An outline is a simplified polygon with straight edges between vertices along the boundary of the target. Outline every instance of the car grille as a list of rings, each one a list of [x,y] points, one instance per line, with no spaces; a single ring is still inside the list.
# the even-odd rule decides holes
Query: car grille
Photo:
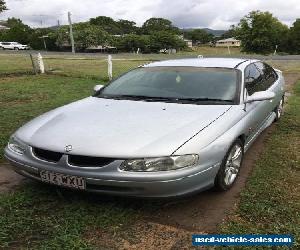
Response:
[[[100,157],[95,157],[76,155],[68,155],[68,163],[74,166],[83,167],[102,167],[111,163],[117,159],[112,158]]]
[[[34,147],[33,148],[33,154],[38,158],[42,160],[48,161],[51,162],[58,162],[61,158],[63,154],[61,153],[56,152],[42,149]]]
[[[73,166],[82,167],[102,167],[111,163],[118,159],[103,157],[94,157],[78,155],[68,155],[68,163]],[[55,163],[59,161],[63,155],[63,153],[62,153],[46,150],[39,148],[33,147],[32,149],[34,156],[42,160]]]

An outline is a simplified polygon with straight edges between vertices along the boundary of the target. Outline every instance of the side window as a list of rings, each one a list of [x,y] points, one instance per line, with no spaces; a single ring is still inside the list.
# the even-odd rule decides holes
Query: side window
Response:
[[[256,64],[256,65],[262,73],[264,78],[262,89],[262,91],[267,90],[270,86],[274,84],[274,83],[277,79],[277,75],[275,71],[274,71],[272,67],[265,63],[259,62],[258,62],[254,64]]]
[[[254,64],[249,64],[251,65],[247,66],[244,73],[245,73],[245,87],[247,90],[249,95],[252,95],[254,92],[261,91],[262,84],[263,80],[263,77],[260,72]]]

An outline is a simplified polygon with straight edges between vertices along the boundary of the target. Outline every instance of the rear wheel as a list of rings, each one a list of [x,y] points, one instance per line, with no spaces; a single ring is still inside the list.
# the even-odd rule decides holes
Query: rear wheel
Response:
[[[237,178],[239,173],[243,158],[244,150],[242,141],[238,138],[231,146],[227,153],[226,154],[222,162],[219,170],[215,179],[215,185],[218,190],[224,191],[230,189],[233,185]]]
[[[15,47],[14,50],[19,50],[19,48]]]
[[[284,98],[282,98],[279,103],[277,107],[275,108],[275,112],[276,116],[275,121],[279,121],[281,117],[283,112]]]
[[[0,50],[4,50],[4,48],[2,47],[0,47]]]

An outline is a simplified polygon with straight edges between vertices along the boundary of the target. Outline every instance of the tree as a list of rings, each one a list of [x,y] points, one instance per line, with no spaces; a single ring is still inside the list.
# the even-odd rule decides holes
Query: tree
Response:
[[[142,27],[142,32],[145,34],[150,34],[153,32],[162,31],[166,31],[172,33],[179,34],[179,30],[177,27],[173,26],[171,21],[163,18],[151,18],[146,21],[145,22]]]
[[[228,30],[223,34],[221,35],[221,39],[225,39],[235,37],[236,35],[236,29],[235,25],[231,25],[229,30]]]
[[[75,43],[77,48],[82,49],[84,49],[91,46],[105,45],[108,43],[109,37],[110,37],[108,33],[100,27],[99,27],[95,25],[88,25],[88,26],[81,28],[77,28],[74,32],[74,37]]]
[[[29,26],[24,24],[20,19],[13,18],[9,18],[6,23],[7,27],[9,27],[9,30],[6,30],[2,32],[2,40],[9,41],[14,41],[25,44],[28,44],[30,40],[30,36],[33,31]]]
[[[138,28],[136,27],[136,23],[132,21],[121,19],[118,22],[117,20],[117,24],[122,34],[129,34],[134,33],[136,32]]]
[[[44,44],[43,38],[41,37],[45,36],[44,38],[46,45],[47,50],[58,50],[58,47],[56,42],[57,38],[56,33],[53,29],[49,28],[36,28],[38,29],[34,29],[32,33],[30,34],[29,41],[30,46],[34,49],[42,50],[45,49]]]
[[[4,1],[5,0],[0,0],[0,13],[6,10],[7,10],[6,5]]]
[[[177,35],[167,31],[155,31],[157,32],[152,32],[150,36],[150,48],[152,52],[157,52],[161,49],[168,49],[173,48],[177,49],[184,48],[186,45],[184,41]]]
[[[300,54],[300,19],[296,19],[296,20],[293,24],[293,25],[290,29],[287,41],[286,42],[286,50],[292,53],[296,54]]]
[[[280,44],[282,37],[286,36],[288,32],[288,27],[282,23],[269,12],[251,11],[248,15],[241,19],[236,30],[236,38],[241,40],[242,50],[246,52],[263,53],[269,53],[275,50],[276,46]]]
[[[208,33],[208,32],[202,29],[196,29],[189,31],[185,33],[185,37],[193,41],[193,43],[198,43],[205,44],[209,42],[213,39],[213,35]]]
[[[73,25],[73,32],[74,36],[75,46],[77,50],[81,50],[86,49],[86,48],[91,46],[106,45],[110,40],[110,35],[100,27],[96,25],[91,25],[91,24],[87,22],[85,23],[78,23]],[[62,26],[56,33],[56,42],[59,47],[66,47],[70,46],[69,39],[69,34],[68,27],[66,26]]]
[[[116,40],[115,44],[114,44],[117,48],[118,46],[118,50],[123,51],[129,52],[132,51],[137,51],[138,48],[140,48],[141,52],[150,52],[150,40],[149,35],[145,35],[127,34],[129,35],[125,35]]]
[[[91,25],[95,25],[100,27],[107,32],[111,34],[120,34],[121,32],[120,28],[118,27],[118,23],[114,21],[111,17],[102,16],[98,16],[98,17],[90,19],[90,23]]]

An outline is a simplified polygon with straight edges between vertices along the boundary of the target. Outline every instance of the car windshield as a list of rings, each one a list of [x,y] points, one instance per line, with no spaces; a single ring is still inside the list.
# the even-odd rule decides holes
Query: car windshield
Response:
[[[237,76],[237,70],[233,69],[215,68],[183,67],[146,67],[133,70],[125,74],[112,82],[98,93],[96,96],[104,98],[133,99],[151,101],[191,102],[219,102],[232,103],[236,97],[238,77]]]

